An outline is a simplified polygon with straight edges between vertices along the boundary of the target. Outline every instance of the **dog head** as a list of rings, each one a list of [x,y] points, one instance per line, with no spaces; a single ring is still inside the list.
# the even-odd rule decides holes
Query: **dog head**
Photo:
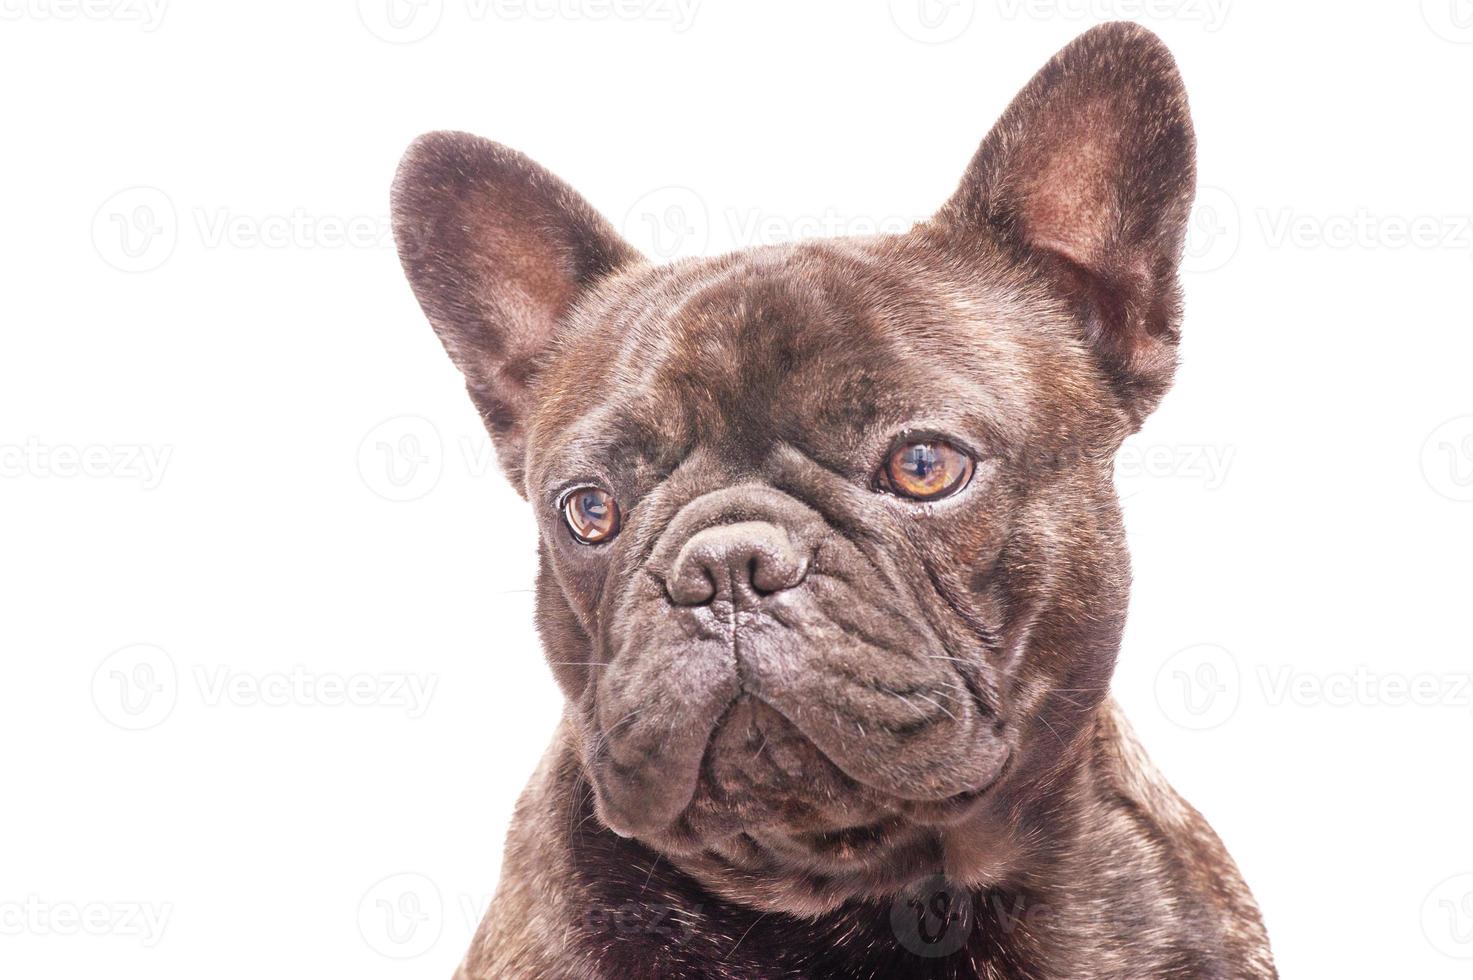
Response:
[[[464,377],[510,479],[531,504],[540,528],[539,623],[601,820],[749,899],[812,911],[885,878],[958,862],[944,853],[947,830],[1027,794],[1067,757],[1105,695],[1124,619],[1128,569],[1111,477],[1113,453],[1170,385],[1180,320],[1177,269],[1194,185],[1193,138],[1183,89],[1170,55],[1149,31],[1118,23],[1093,30],[1059,53],[1021,92],[976,153],[958,189],[933,218],[900,235],[784,245],[665,265],[649,265],[571,188],[519,153],[465,134],[431,133],[410,147],[395,182],[393,208],[404,268],[427,316]]]

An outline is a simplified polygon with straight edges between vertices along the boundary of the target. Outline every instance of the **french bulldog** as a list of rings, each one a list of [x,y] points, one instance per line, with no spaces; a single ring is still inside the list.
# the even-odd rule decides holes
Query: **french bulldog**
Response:
[[[1177,271],[1195,184],[1194,137],[1183,85],[1169,51],[1145,28],[1117,22],[1088,31],[1060,52],[1015,97],[937,213],[903,234],[787,244],[658,265],[646,261],[574,190],[522,154],[474,136],[443,131],[418,138],[403,157],[391,194],[396,237],[413,294],[460,372],[509,479],[531,506],[540,534],[536,624],[567,706],[557,735],[516,808],[498,891],[457,976],[463,980],[1051,978],[1264,978],[1277,976],[1256,903],[1211,827],[1154,771],[1107,693],[1126,615],[1129,571],[1111,459],[1167,392],[1176,366],[1181,306]]]

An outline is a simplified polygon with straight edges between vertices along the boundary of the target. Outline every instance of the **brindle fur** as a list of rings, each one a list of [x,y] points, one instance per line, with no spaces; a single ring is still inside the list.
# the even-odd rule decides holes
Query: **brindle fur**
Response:
[[[1057,55],[1023,90],[979,149],[954,197],[933,218],[898,236],[802,243],[652,267],[562,182],[515,151],[460,133],[429,134],[410,147],[394,187],[396,234],[408,278],[486,421],[502,464],[541,525],[538,628],[567,704],[562,727],[517,807],[499,890],[458,977],[556,980],[651,978],[1259,978],[1276,976],[1254,899],[1211,829],[1152,769],[1107,694],[1123,626],[1130,573],[1111,475],[1113,453],[1163,396],[1174,373],[1180,313],[1176,270],[1194,186],[1193,139],[1184,90],[1168,51],[1143,28],[1115,23],[1090,31]],[[946,436],[979,459],[971,485],[940,503],[917,504],[878,490],[873,474],[891,447],[909,434]],[[598,547],[576,543],[560,523],[560,493],[590,481],[611,490],[624,510],[622,532]]]

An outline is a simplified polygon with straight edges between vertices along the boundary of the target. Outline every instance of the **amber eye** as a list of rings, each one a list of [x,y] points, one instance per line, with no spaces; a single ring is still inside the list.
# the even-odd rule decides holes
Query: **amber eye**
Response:
[[[923,441],[902,445],[893,452],[887,461],[882,475],[885,486],[896,494],[918,500],[931,500],[946,496],[963,488],[970,478],[975,464],[970,456],[942,441]]]
[[[581,487],[569,492],[564,498],[562,506],[564,519],[575,538],[584,544],[594,544],[610,539],[618,532],[620,523],[618,506],[611,494],[597,487]]]

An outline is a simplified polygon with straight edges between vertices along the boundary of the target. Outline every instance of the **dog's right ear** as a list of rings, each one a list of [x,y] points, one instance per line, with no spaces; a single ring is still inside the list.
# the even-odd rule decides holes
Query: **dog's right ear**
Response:
[[[514,486],[525,497],[525,425],[541,355],[572,305],[596,282],[640,257],[580,195],[524,155],[495,143],[465,133],[437,132],[415,139],[400,162],[391,197],[394,233],[402,265],[419,303],[458,368],[494,442],[500,462]]]
[[[1169,387],[1176,367],[1181,311],[1178,273],[1195,186],[1195,143],[1185,90],[1173,58],[1159,38],[1137,24],[1117,22],[1094,27],[1064,48],[1024,87],[983,142],[955,194],[938,216],[939,224],[968,242],[987,234],[1031,257],[1079,314],[1083,334],[1133,427],[1138,427]]]

